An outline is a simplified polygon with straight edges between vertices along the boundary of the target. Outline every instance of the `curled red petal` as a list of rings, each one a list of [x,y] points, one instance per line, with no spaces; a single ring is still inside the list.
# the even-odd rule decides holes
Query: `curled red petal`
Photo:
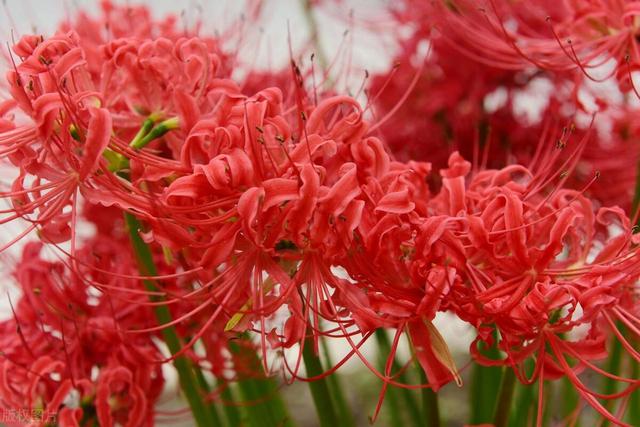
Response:
[[[84,154],[80,168],[79,173],[81,181],[96,169],[100,161],[101,155],[109,143],[112,130],[112,119],[108,110],[103,108],[93,108],[90,110],[91,116],[89,126],[84,148]]]

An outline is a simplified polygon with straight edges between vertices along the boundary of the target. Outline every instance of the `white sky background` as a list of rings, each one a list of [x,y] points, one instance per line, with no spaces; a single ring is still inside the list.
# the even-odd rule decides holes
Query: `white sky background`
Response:
[[[385,15],[384,6],[390,0],[346,0],[340,1],[328,0],[328,6],[317,12],[319,34],[325,51],[330,58],[337,51],[343,40],[343,33],[349,26],[349,10],[357,22],[348,38],[357,49],[353,49],[353,61],[356,66],[374,72],[385,68],[391,59],[392,49],[389,36],[384,44],[385,32],[397,26]],[[250,61],[255,60],[257,67],[285,64],[289,56],[287,42],[287,24],[291,29],[294,51],[308,39],[309,32],[302,10],[302,0],[265,0],[258,28],[253,24],[245,33],[252,46],[248,46],[240,52],[241,56]],[[59,22],[79,9],[98,11],[100,2],[96,0],[4,0],[5,10],[0,13],[0,34],[3,42],[9,40],[11,28],[18,34],[33,33],[51,34]],[[203,33],[212,34],[225,28],[228,24],[247,12],[247,0],[157,0],[137,1],[119,0],[119,4],[152,4],[152,12],[157,18],[171,13],[181,16],[181,21],[191,24],[200,17],[204,23]],[[362,23],[376,21],[375,28],[366,29]]]
[[[316,15],[321,45],[330,61],[342,49],[351,47],[351,81],[338,88],[346,93],[348,89],[355,91],[361,84],[365,69],[372,73],[385,70],[393,57],[392,31],[398,30],[384,14],[385,0],[343,0],[340,6],[318,11]],[[300,0],[267,0],[262,13],[259,26],[246,29],[246,44],[240,52],[240,56],[246,64],[254,63],[257,68],[277,68],[287,63],[289,56],[287,40],[287,26],[290,27],[294,52],[298,51],[310,37]],[[16,36],[31,33],[50,35],[64,18],[80,8],[97,13],[99,9],[99,1],[91,0],[6,0],[0,14],[0,39],[4,51],[7,42],[11,43],[11,30]],[[168,13],[182,14],[188,23],[195,21],[198,11],[202,9],[203,33],[212,34],[225,28],[228,23],[242,15],[245,2],[238,0],[183,1],[173,0],[156,0],[145,2],[152,5],[154,16],[160,17]],[[0,320],[11,316],[6,295],[9,291],[15,304],[18,296],[11,284],[10,269],[11,259],[19,255],[21,245],[17,245],[0,256],[0,275],[4,276],[0,284]],[[473,336],[472,332],[450,316],[439,316],[436,323],[454,351],[466,351]],[[7,225],[0,225],[0,245],[19,232],[19,226],[14,222]],[[361,367],[361,362],[353,358],[344,368],[353,369]],[[349,10],[352,10],[355,23],[346,37],[344,33],[349,27]],[[6,185],[7,177],[4,168],[0,168],[0,180]],[[347,348],[338,344],[335,349],[336,355],[345,353]],[[133,4],[146,3],[139,1],[121,2]],[[375,25],[361,25],[375,20]],[[371,354],[371,348],[365,349],[365,353]]]

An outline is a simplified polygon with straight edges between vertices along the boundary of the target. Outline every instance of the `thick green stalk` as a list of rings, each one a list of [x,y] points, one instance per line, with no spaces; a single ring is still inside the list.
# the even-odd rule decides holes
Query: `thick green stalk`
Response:
[[[275,418],[266,405],[269,403],[258,384],[259,380],[253,379],[243,379],[238,382],[238,387],[243,401],[249,405],[243,408],[246,416],[247,425],[251,427],[261,427],[265,425],[278,425]]]
[[[385,396],[385,400],[384,402],[389,410],[389,419],[390,425],[404,425],[405,422],[402,416],[402,412],[400,408],[398,390],[392,386],[388,386]],[[375,335],[378,346],[378,368],[380,372],[384,372],[387,361],[387,356],[390,351],[390,347],[388,338],[384,329],[380,328],[375,331]],[[393,365],[391,372],[394,372]],[[394,358],[393,364],[395,364],[395,360]]]
[[[353,417],[347,400],[343,391],[339,375],[335,371],[333,374],[327,377],[331,395],[332,395],[334,404],[337,409],[339,419],[342,427],[354,427],[355,425]],[[327,365],[332,367],[333,363],[329,346],[326,339],[322,339],[321,342],[322,349]]]
[[[243,365],[244,369],[258,376],[244,378],[240,378],[237,382],[238,391],[242,397],[242,401],[248,405],[243,407],[247,420],[247,424],[252,427],[275,426],[289,427],[294,425],[287,411],[284,403],[278,391],[278,386],[273,380],[262,373],[262,368],[259,356],[256,353],[251,347],[242,347],[233,341],[229,341],[229,347],[232,353],[239,357],[245,358]],[[245,336],[241,336],[241,339],[249,339]]]
[[[234,400],[233,391],[230,384],[225,380],[218,380],[217,383],[218,387],[221,389],[220,394],[224,411],[228,426],[232,427],[241,425],[241,414],[239,408],[234,404]]]
[[[174,359],[173,363],[178,373],[181,388],[188,402],[197,425],[201,427],[215,426],[214,421],[202,398],[194,370],[194,366],[191,360],[183,355]],[[150,249],[142,239],[139,234],[141,226],[138,220],[131,214],[125,212],[125,221],[138,262],[140,271],[142,275],[156,276],[157,272]],[[182,344],[174,327],[165,327],[162,331],[164,341],[172,355],[178,353],[182,348]],[[159,305],[153,308],[159,325],[167,324],[172,321],[171,314],[167,306]],[[145,287],[151,291],[159,291],[153,280],[143,280]],[[154,301],[158,301],[159,297],[150,297]]]
[[[417,401],[414,391],[404,388],[397,388],[393,386],[388,386],[386,399],[390,399],[389,402],[390,412],[394,411],[393,402],[401,400],[409,418],[410,424],[416,427],[422,427],[426,425],[426,420]],[[380,364],[383,368],[387,360],[385,356],[389,354],[391,350],[391,342],[385,330],[381,328],[376,330],[375,335],[381,357]],[[399,372],[401,368],[398,362],[394,359],[392,366],[392,372]],[[397,381],[401,383],[407,383],[407,379],[404,372],[397,376]],[[398,424],[392,420],[394,425],[404,425]],[[394,417],[393,412],[390,416]]]
[[[514,394],[517,396],[509,418],[508,427],[526,427],[530,425],[531,418],[535,412],[534,411],[534,405],[536,398],[534,390],[535,385],[524,385],[516,382]]]
[[[397,391],[393,385],[387,387],[385,394],[385,398],[384,403],[388,409],[389,424],[394,426],[399,425],[405,425],[405,421],[402,415],[402,411],[400,407],[399,398]],[[384,368],[384,363],[381,367]]]
[[[514,391],[516,380],[514,370],[507,366],[504,370],[498,396],[497,403],[494,414],[494,423],[495,427],[506,427],[508,422]]]
[[[288,413],[286,406],[280,395],[278,386],[275,381],[271,378],[265,376],[253,380],[255,387],[259,393],[259,397],[266,402],[262,404],[267,407],[269,415],[275,422],[273,425],[285,427],[293,427],[294,425],[293,421]]]
[[[325,377],[308,383],[319,419],[321,427],[335,427],[339,425],[339,419],[331,397],[328,383]],[[304,343],[303,358],[307,372],[307,376],[312,377],[320,375],[324,372],[319,357],[316,353],[314,347],[314,343],[312,339],[308,338]]]
[[[497,366],[483,366],[476,363],[472,369],[471,381],[469,397],[470,399],[470,424],[477,424],[490,423],[493,418],[503,372],[501,368]],[[481,353],[485,356],[491,359],[500,359],[500,353],[495,344],[493,347],[480,349]]]
[[[627,422],[632,425],[636,426],[640,426],[640,390],[636,389],[636,390],[632,392],[628,405]],[[640,378],[640,366],[638,362],[634,359],[630,357],[630,360],[632,364],[631,370],[631,374],[630,378]]]
[[[470,424],[476,424],[489,423],[493,419],[494,413],[494,408],[496,407],[498,394],[503,372],[500,367],[494,366],[483,366],[476,363],[472,369],[470,389],[469,397],[470,401]]]
[[[563,417],[567,417],[573,413],[577,406],[580,402],[580,397],[575,387],[568,378],[564,377],[561,382],[561,414]],[[573,425],[573,427],[580,427],[580,422],[579,417]]]
[[[212,401],[208,403],[207,407],[210,413],[211,418],[216,426],[224,426],[224,423],[222,419],[214,402]],[[208,394],[211,390],[210,386],[205,377],[203,373],[200,369],[195,369],[195,374],[200,388]]]
[[[426,425],[426,420],[421,410],[418,402],[415,396],[414,390],[407,389],[405,388],[401,388],[399,393],[401,396],[412,422],[415,427],[420,427]],[[398,376],[399,381],[403,383],[407,383],[405,374]],[[400,369],[399,365],[397,368]]]
[[[622,365],[624,365],[623,359],[629,362],[628,368],[631,371],[626,374],[630,378],[640,378],[640,366],[636,360],[630,355],[623,352],[623,347],[619,340],[615,338],[614,345],[619,349],[618,362],[615,372],[610,370],[613,374],[623,374],[624,369]],[[640,390],[636,389],[630,394],[626,412],[626,421],[630,424],[636,426],[640,426]],[[617,328],[634,347],[637,347],[637,337],[626,328],[620,320],[617,324]],[[604,392],[612,393],[618,391],[619,387],[615,387]]]
[[[543,403],[542,422],[542,426],[551,426],[550,422],[553,410],[555,410],[552,403],[556,402],[553,394],[555,390],[554,386],[555,384],[548,380],[544,380],[543,389],[543,397],[542,395]],[[540,395],[536,394],[535,403],[536,401],[536,416],[539,403],[539,396]]]
[[[440,427],[440,417],[438,399],[437,393],[430,389],[426,388],[422,390],[422,401],[423,407],[427,421],[427,426],[434,427]]]
[[[622,345],[615,336],[612,340],[610,353],[606,365],[606,371],[615,375],[619,375],[621,371],[623,349]],[[602,392],[604,394],[612,394],[616,392],[617,388],[617,381],[611,378],[605,377]],[[615,402],[612,400],[606,400],[603,404],[607,410],[611,411]],[[610,421],[604,420],[602,426],[602,427],[606,427],[610,425]]]
[[[429,388],[423,388],[421,394],[423,416],[426,422],[424,426],[431,427],[440,427],[441,424],[438,397],[436,392]],[[419,375],[422,383],[424,384],[428,381],[422,367],[418,364]]]

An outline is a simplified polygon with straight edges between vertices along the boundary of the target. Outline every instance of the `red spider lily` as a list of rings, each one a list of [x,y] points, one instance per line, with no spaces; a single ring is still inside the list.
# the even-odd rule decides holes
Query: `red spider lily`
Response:
[[[538,148],[558,124],[567,124],[558,138],[565,141],[569,137],[579,139],[589,130],[584,124],[573,125],[575,119],[586,111],[599,110],[597,123],[611,123],[611,129],[590,133],[591,142],[586,146],[578,167],[566,185],[580,190],[598,170],[602,178],[589,187],[586,194],[606,206],[617,204],[630,212],[636,176],[637,146],[632,140],[636,132],[631,115],[635,108],[629,100],[612,100],[603,95],[603,91],[587,84],[583,78],[547,69],[521,68],[512,70],[494,66],[486,66],[478,56],[460,54],[466,35],[458,34],[457,27],[434,32],[431,27],[440,25],[429,14],[411,13],[395,9],[396,19],[403,23],[410,23],[414,29],[410,36],[400,39],[400,53],[395,59],[397,65],[387,73],[374,76],[370,89],[376,114],[381,115],[398,110],[380,129],[385,140],[399,159],[428,159],[437,171],[445,166],[448,155],[455,151],[474,161],[474,167],[503,167],[512,163],[530,164]],[[549,93],[542,96],[538,117],[530,117],[522,112],[522,95],[544,91],[547,86]],[[419,76],[415,88],[398,108],[399,92],[407,89],[405,81],[414,77],[417,72]],[[429,54],[420,70],[415,65],[420,47],[425,43],[429,43]],[[438,188],[441,179],[433,174],[430,179],[431,188]],[[584,101],[591,98],[595,106],[587,106]]]
[[[532,65],[539,68],[561,71],[578,69],[589,79],[597,79],[591,76],[592,69],[611,59],[617,62],[618,75],[629,78],[630,64],[636,65],[639,60],[637,42],[635,38],[637,30],[635,21],[638,11],[637,2],[622,2],[608,1],[563,3],[559,8],[557,4],[544,1],[533,4],[521,2],[511,3],[493,0],[483,4],[475,1],[457,1],[450,4],[436,3],[433,12],[442,19],[443,31],[461,38],[460,50],[492,66],[509,69],[523,69]],[[468,28],[471,32],[462,32],[461,28]],[[467,35],[472,33],[476,35],[472,38]],[[478,50],[484,54],[478,55]]]
[[[537,123],[528,123],[525,117],[518,117],[514,112],[514,98],[519,91],[524,92],[535,79],[546,80],[544,75],[518,75],[512,72],[482,66],[477,62],[459,55],[450,45],[440,38],[427,38],[418,32],[402,46],[402,53],[395,59],[397,67],[387,74],[374,76],[370,91],[375,94],[374,105],[378,115],[383,115],[395,108],[398,101],[398,92],[406,90],[406,81],[420,71],[413,65],[420,41],[430,40],[430,52],[414,89],[395,115],[381,127],[382,134],[397,157],[403,160],[411,159],[430,160],[437,170],[446,166],[448,156],[454,151],[461,151],[465,156],[486,159],[490,166],[499,166],[515,160],[526,163],[535,150],[541,130]],[[487,111],[485,104],[487,97],[500,92],[504,93],[504,103],[492,112]],[[561,100],[552,100],[546,108],[554,110]],[[409,117],[414,118],[402,126],[398,126],[399,121],[406,122]]]
[[[60,31],[65,32],[73,31],[78,34],[80,46],[87,60],[88,69],[94,82],[99,82],[102,78],[103,67],[105,60],[103,51],[109,48],[111,41],[122,39],[153,40],[161,38],[170,40],[174,42],[182,38],[190,38],[198,36],[200,41],[206,43],[208,51],[221,53],[218,40],[200,34],[201,22],[191,26],[185,26],[178,28],[179,23],[176,15],[169,15],[159,20],[153,19],[152,12],[148,7],[139,5],[119,5],[107,0],[101,0],[100,5],[100,12],[98,16],[94,16],[81,9],[73,18],[60,24]]]
[[[96,172],[102,153],[109,142],[111,131],[111,116],[107,110],[94,105],[100,105],[100,96],[89,87],[80,86],[86,76],[83,67],[84,62],[72,36],[60,34],[53,38],[30,43],[30,38],[24,38],[15,48],[16,54],[24,55],[24,61],[8,74],[10,88],[17,100],[17,105],[34,118],[34,124],[20,126],[2,134],[2,143],[6,148],[3,153],[21,171],[10,192],[4,193],[4,197],[11,198],[14,210],[4,221],[27,217],[32,224],[18,238],[39,227],[44,238],[57,242],[69,239],[72,231],[68,224],[74,219],[64,210],[68,204],[75,204],[76,190],[80,183]],[[68,79],[75,82],[67,85]],[[28,175],[30,182],[24,182]]]
[[[290,380],[316,381],[332,373],[356,355],[383,383],[375,419],[389,385],[438,390],[447,383],[463,384],[446,342],[432,323],[438,312],[452,312],[478,332],[469,354],[480,364],[509,366],[524,385],[539,381],[538,423],[542,422],[544,380],[567,378],[585,401],[610,422],[622,423],[599,399],[626,399],[640,381],[603,370],[597,363],[607,355],[606,340],[613,335],[632,359],[640,362],[640,354],[618,327],[622,323],[632,337],[640,332],[636,285],[640,276],[640,259],[631,221],[622,209],[605,205],[610,201],[629,207],[635,175],[628,170],[636,150],[628,142],[635,129],[627,101],[616,106],[594,99],[613,122],[613,131],[596,135],[595,125],[560,127],[589,110],[580,100],[585,79],[567,73],[577,65],[586,74],[602,54],[619,55],[621,37],[597,34],[605,16],[620,33],[636,12],[606,3],[594,5],[581,17],[573,3],[555,12],[552,20],[575,20],[562,31],[579,34],[567,53],[561,39],[565,34],[522,5],[493,4],[491,11],[470,11],[468,2],[428,5],[442,34],[432,35],[433,18],[395,14],[403,22],[420,19],[400,55],[409,64],[422,41],[429,40],[433,54],[411,71],[409,90],[396,90],[396,79],[408,70],[395,68],[373,84],[369,106],[363,107],[351,96],[306,89],[306,73],[292,59],[290,75],[250,73],[246,80],[234,79],[235,59],[220,50],[223,39],[198,37],[198,28],[178,33],[172,21],[155,22],[144,8],[118,8],[105,1],[102,18],[85,17],[49,38],[25,35],[13,48],[18,61],[8,75],[12,100],[0,104],[0,151],[18,173],[11,189],[1,194],[13,203],[2,223],[22,218],[31,224],[3,249],[37,228],[40,240],[56,249],[64,261],[45,261],[41,243],[28,244],[14,272],[23,294],[10,320],[0,323],[0,401],[7,407],[47,408],[68,426],[93,421],[106,425],[151,424],[163,381],[161,364],[185,359],[224,382],[264,376],[253,348],[260,348],[264,372],[272,375],[277,365]],[[298,376],[304,351],[318,352],[320,339],[344,339],[351,349],[335,366],[305,378]],[[515,98],[539,76],[555,89],[537,122],[529,123],[517,114]],[[427,384],[401,384],[392,368],[401,336],[408,336],[415,360],[427,377]],[[360,348],[378,328],[390,328],[395,336],[384,369],[375,369]],[[585,384],[582,375],[588,371],[627,385],[622,391],[602,395]],[[531,43],[525,49],[510,41],[502,15],[519,22],[516,32]],[[480,15],[475,43],[455,26]],[[599,167],[623,188],[614,193],[596,182]],[[78,221],[88,221],[98,228],[94,236],[77,242]],[[505,92],[506,104],[491,112],[484,102],[497,91]],[[166,357],[156,344],[172,332],[178,346]],[[476,47],[486,47],[497,44],[487,59],[495,68],[483,68]],[[502,359],[488,359],[479,350],[480,344],[501,350]],[[272,365],[271,354],[298,356]],[[621,161],[601,157],[604,152],[629,155]],[[203,397],[220,399],[224,385]],[[527,75],[530,62],[544,70]],[[553,34],[548,45],[543,42],[545,28]],[[104,34],[93,25],[110,27]],[[128,231],[120,218],[126,212]]]
[[[151,425],[154,404],[164,384],[160,366],[148,363],[159,357],[159,351],[149,336],[139,336],[135,339],[125,338],[122,328],[147,324],[150,314],[121,300],[124,296],[130,298],[125,290],[136,282],[122,279],[115,285],[123,291],[91,295],[86,283],[77,279],[63,263],[45,261],[40,256],[41,244],[32,243],[25,247],[24,255],[17,267],[16,278],[25,294],[16,308],[13,319],[3,322],[3,349],[0,375],[3,385],[0,396],[4,408],[46,409],[47,414],[58,414],[61,425],[77,425],[81,418],[86,421],[93,416],[102,425],[114,425],[115,421],[128,425]],[[133,274],[135,268],[121,243],[111,242],[103,238],[89,244],[90,252],[81,249],[78,256],[87,262],[110,260],[109,265],[120,265],[120,270]]]
[[[80,36],[75,31],[61,32],[46,40],[39,36],[25,36],[13,47],[20,60],[8,74],[9,89],[16,102],[3,104],[2,114],[17,106],[33,120],[33,125],[10,126],[3,130],[0,140],[5,148],[2,152],[21,172],[11,191],[2,194],[13,201],[14,209],[7,221],[20,217],[26,218],[33,224],[6,247],[35,228],[46,238],[53,242],[68,240],[75,226],[68,226],[76,214],[76,189],[90,198],[93,191],[108,188],[117,196],[127,185],[103,172],[107,169],[131,169],[131,179],[135,184],[140,177],[155,180],[169,176],[181,168],[179,164],[137,150],[180,124],[181,130],[188,131],[204,110],[212,111],[221,96],[237,90],[232,82],[215,78],[224,73],[215,40],[177,37],[172,26],[151,22],[146,9],[115,8],[106,1],[103,5],[104,18],[116,38],[107,40],[94,29],[92,33],[81,19]],[[142,25],[126,31],[119,20],[124,15]],[[161,31],[157,36],[168,36],[146,41],[141,36]],[[176,141],[167,148],[176,149]]]
[[[606,356],[604,345],[607,330],[600,327],[603,320],[611,315],[610,308],[633,292],[631,286],[638,279],[637,249],[632,242],[630,222],[621,210],[602,208],[594,216],[592,204],[577,191],[557,190],[545,195],[525,168],[511,167],[501,171],[484,171],[473,177],[467,188],[453,185],[450,169],[444,174],[443,195],[447,195],[447,189],[455,187],[462,197],[457,204],[468,220],[465,267],[465,277],[452,291],[452,301],[459,316],[475,325],[479,330],[477,341],[491,342],[491,329],[483,325],[494,325],[500,335],[497,346],[508,355],[502,362],[520,370],[523,362],[534,355],[537,365],[531,378],[521,377],[522,381],[530,383],[539,376],[551,379],[566,375],[575,385],[580,395],[605,417],[614,421],[614,416],[606,411],[594,397],[617,398],[622,393],[606,396],[588,389],[573,372],[588,367],[605,376],[611,375],[594,366],[593,362]],[[573,342],[565,336],[581,325],[589,326],[588,336]],[[622,228],[622,234],[614,239],[607,236],[612,220]],[[630,384],[624,393],[630,393],[638,385],[635,379],[612,377]],[[493,364],[478,353],[474,344],[471,351],[481,362]],[[580,363],[575,367],[570,367],[566,359],[567,355]],[[451,196],[442,202],[451,209]],[[583,311],[581,315],[576,312],[579,305]]]

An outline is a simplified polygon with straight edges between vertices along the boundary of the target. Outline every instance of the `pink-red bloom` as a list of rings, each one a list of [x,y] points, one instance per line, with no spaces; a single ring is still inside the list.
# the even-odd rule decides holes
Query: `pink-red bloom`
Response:
[[[524,385],[538,381],[541,403],[545,381],[567,378],[584,401],[612,423],[621,420],[599,401],[627,397],[640,382],[599,367],[613,337],[636,363],[640,357],[632,342],[640,332],[636,287],[640,273],[639,243],[630,217],[638,151],[632,140],[637,131],[630,102],[608,103],[584,85],[594,60],[618,57],[623,46],[634,49],[632,5],[595,4],[583,10],[572,4],[553,11],[552,22],[572,22],[561,30],[539,15],[552,7],[543,1],[535,13],[522,3],[491,2],[491,10],[477,11],[467,2],[406,3],[423,8],[414,13],[394,10],[399,22],[416,24],[408,38],[399,41],[401,65],[375,78],[369,90],[370,104],[364,107],[351,96],[306,86],[308,73],[292,58],[290,67],[274,73],[250,72],[246,79],[234,78],[236,59],[223,51],[224,39],[198,36],[198,28],[178,32],[172,19],[154,22],[146,8],[118,8],[105,1],[101,19],[82,15],[49,38],[26,35],[16,42],[8,82],[11,99],[0,103],[0,151],[18,175],[2,196],[12,204],[1,223],[28,223],[2,250],[37,229],[40,243],[29,242],[13,271],[22,294],[9,319],[0,324],[0,403],[9,408],[47,409],[64,425],[152,425],[163,382],[162,365],[183,357],[224,384],[200,398],[218,399],[227,382],[281,370],[289,380],[299,379],[303,351],[318,351],[321,340],[343,340],[351,349],[335,366],[309,380],[329,375],[354,355],[384,382],[376,415],[388,386],[439,389],[450,382],[463,383],[446,341],[433,323],[439,312],[453,313],[478,334],[468,353],[476,364],[508,366]],[[402,335],[410,341],[413,359],[426,374],[426,384],[402,384],[392,369]],[[394,332],[385,368],[377,370],[359,349],[381,327]],[[541,81],[553,88],[535,121],[518,112],[518,96],[536,89]],[[609,395],[597,392],[582,376],[586,371],[626,385]],[[588,93],[612,127],[578,123],[590,109],[580,100]],[[169,330],[180,343],[168,357],[157,344]],[[94,235],[79,238],[81,224],[94,224]],[[490,360],[480,349],[498,349],[502,357]],[[53,249],[62,259],[52,262],[42,254]],[[425,41],[430,45],[426,59],[416,56]],[[568,52],[561,38],[576,34]],[[510,34],[504,17],[519,24]],[[472,17],[473,40],[467,32]],[[94,29],[106,25],[108,34]]]

